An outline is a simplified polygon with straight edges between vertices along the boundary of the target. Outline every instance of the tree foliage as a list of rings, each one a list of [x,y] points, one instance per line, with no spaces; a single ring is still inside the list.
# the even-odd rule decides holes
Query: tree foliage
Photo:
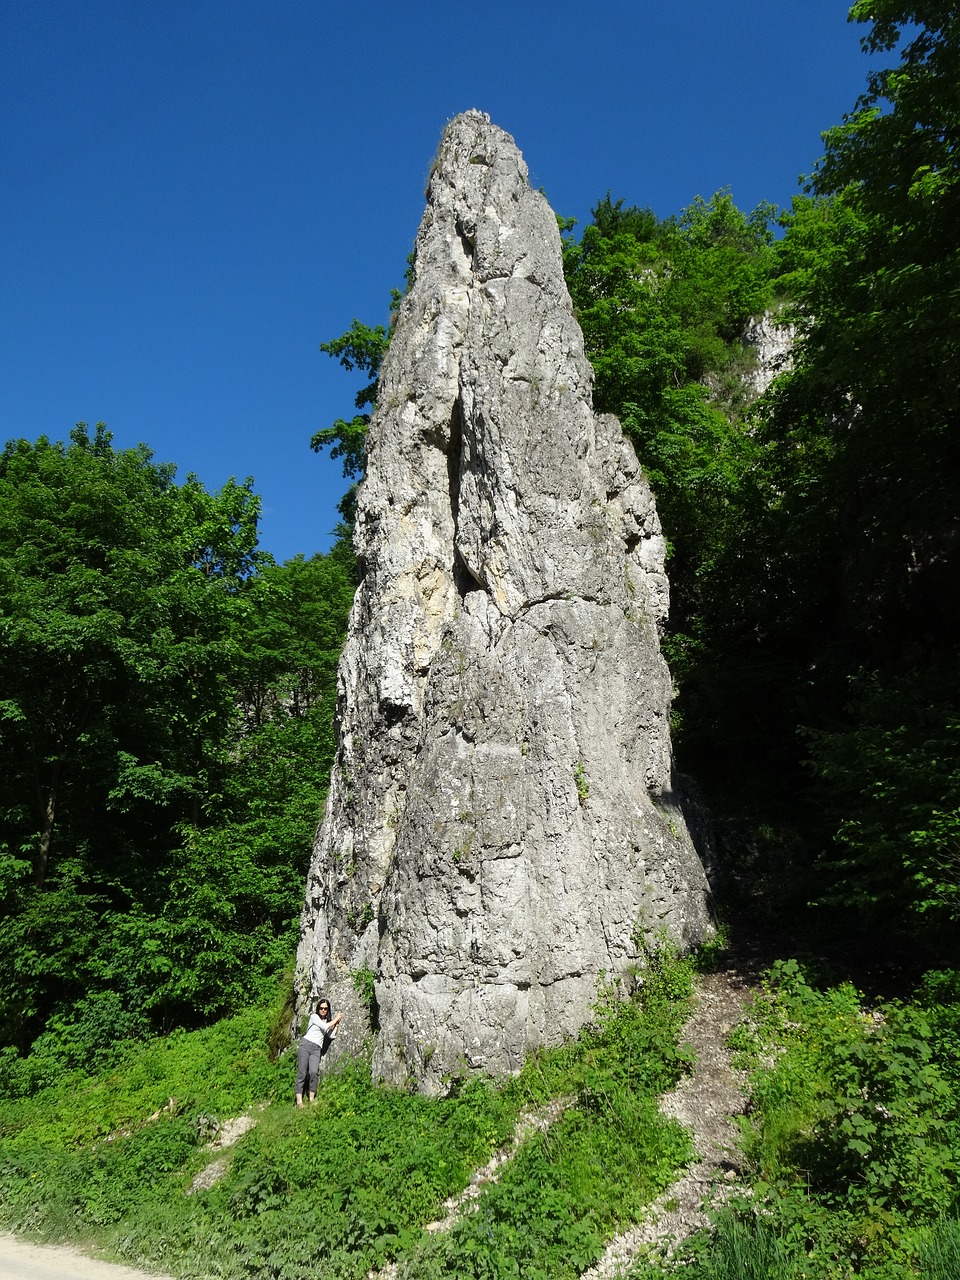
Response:
[[[72,433],[70,446],[13,440],[0,456],[0,658],[4,673],[4,771],[6,783],[19,797],[30,796],[29,830],[16,849],[31,860],[34,884],[40,889],[60,861],[100,836],[104,821],[114,830],[115,857],[125,861],[156,831],[156,807],[184,817],[196,812],[218,782],[221,762],[215,745],[233,714],[232,690],[224,675],[234,657],[230,621],[243,580],[254,569],[257,502],[248,485],[228,484],[219,495],[208,495],[193,477],[176,487],[171,468],[156,466],[145,448],[116,453],[102,424],[92,438],[83,424]]]
[[[862,42],[870,53],[890,52],[906,37],[898,66],[875,70],[854,112],[824,136],[826,151],[811,180],[809,197],[797,202],[787,225],[786,247],[794,272],[801,337],[795,372],[783,383],[768,426],[770,481],[780,486],[784,556],[796,592],[818,611],[831,642],[804,646],[813,697],[831,689],[829,715],[807,703],[815,777],[835,834],[820,863],[821,882],[838,903],[902,918],[904,910],[957,917],[956,831],[960,809],[960,756],[954,728],[960,698],[957,575],[960,498],[958,403],[960,224],[960,18],[953,6],[863,0],[851,10],[852,19],[873,24]]]
[[[671,550],[671,650],[676,661],[694,644],[714,563],[725,545],[738,532],[742,518],[741,491],[755,450],[751,436],[741,428],[742,376],[754,361],[743,340],[748,319],[764,311],[772,297],[776,260],[769,223],[772,211],[766,204],[747,216],[737,209],[728,194],[718,193],[709,201],[697,200],[678,217],[659,221],[651,211],[625,207],[608,196],[598,203],[579,243],[567,236],[564,255],[566,276],[595,375],[594,407],[617,415],[633,442],[653,485]]]
[[[248,480],[209,494],[194,476],[177,485],[172,467],[155,464],[147,448],[117,451],[102,423],[92,434],[81,423],[68,443],[12,440],[0,455],[0,894],[2,900],[0,1006],[7,1035],[23,1044],[52,1013],[83,999],[88,1019],[100,1019],[119,993],[124,1014],[161,1022],[229,1009],[286,955],[329,763],[335,665],[354,579],[349,551],[278,567],[256,549],[257,499]]]
[[[372,380],[356,394],[354,403],[358,410],[373,409],[375,405],[380,367],[389,342],[387,330],[381,325],[371,328],[354,318],[346,332],[336,339],[320,344],[320,350],[334,358],[348,371],[359,370]],[[370,420],[370,413],[361,412],[349,420],[337,419],[330,427],[321,429],[312,436],[310,444],[314,452],[330,447],[332,460],[342,459],[344,475],[353,481],[362,477],[365,466],[366,431]]]
[[[679,686],[680,762],[703,780],[720,809],[787,824],[814,862],[806,894],[876,926],[895,918],[921,930],[957,916],[958,752],[960,595],[956,592],[960,499],[960,435],[957,431],[960,264],[957,168],[960,115],[960,22],[953,6],[861,0],[850,17],[870,25],[863,47],[876,57],[900,48],[899,65],[874,69],[852,114],[824,135],[825,155],[783,221],[784,238],[771,241],[767,206],[746,218],[721,194],[661,223],[651,212],[602,200],[578,244],[568,237],[565,257],[570,285],[596,374],[596,406],[619,414],[650,476],[671,547],[672,613],[668,649]],[[773,307],[798,326],[792,369],[751,409],[739,391],[748,361],[741,341],[746,320]]]
[[[957,917],[958,760],[953,727],[960,698],[957,641],[960,613],[956,588],[960,473],[957,429],[957,293],[956,178],[958,22],[948,7],[861,3],[851,17],[873,24],[863,44],[873,54],[893,49],[901,32],[909,37],[898,67],[875,71],[854,113],[824,136],[826,154],[785,220],[779,275],[798,333],[793,366],[754,413],[750,427],[755,451],[749,486],[740,496],[744,536],[724,547],[711,582],[727,594],[703,613],[702,648],[681,694],[690,760],[722,793],[736,787],[761,812],[773,799],[816,856],[808,894],[843,911],[846,920],[886,928],[893,922],[934,935],[928,924]]]
[[[894,48],[906,24],[917,24],[897,67],[874,71],[854,113],[824,136],[826,152],[811,181],[813,201],[798,201],[788,225],[787,244],[797,266],[803,356],[783,394],[779,423],[812,421],[833,455],[825,481],[844,530],[843,592],[864,644],[864,660],[885,665],[928,660],[960,621],[952,580],[960,474],[960,446],[955,428],[958,406],[960,251],[956,230],[960,220],[960,19],[950,5],[855,4],[851,17],[874,24],[863,45],[874,54]]]

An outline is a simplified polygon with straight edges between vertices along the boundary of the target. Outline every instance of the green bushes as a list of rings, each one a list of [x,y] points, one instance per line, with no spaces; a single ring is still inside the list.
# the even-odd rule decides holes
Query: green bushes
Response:
[[[744,1147],[754,1175],[748,1193],[721,1213],[714,1234],[691,1245],[686,1258],[686,1280],[750,1280],[754,1275],[786,1280],[838,1280],[855,1275],[880,1280],[902,1277],[959,1276],[960,1232],[956,1220],[960,1195],[960,974],[928,974],[912,1002],[891,1001],[870,1008],[850,984],[818,988],[794,959],[775,966],[750,1022],[735,1034],[735,1045],[751,1073],[752,1109],[744,1128]]]
[[[598,1007],[596,1029],[583,1033],[576,1044],[535,1057],[505,1091],[506,1096],[532,1102],[565,1095],[575,1102],[547,1131],[529,1140],[479,1200],[476,1211],[464,1216],[452,1231],[427,1243],[420,1254],[407,1262],[404,1274],[412,1278],[456,1277],[460,1280],[496,1280],[515,1276],[556,1280],[577,1276],[601,1256],[604,1241],[620,1227],[636,1219],[645,1205],[668,1185],[691,1155],[687,1134],[658,1114],[657,1097],[677,1080],[688,1060],[676,1045],[690,993],[690,965],[661,955],[650,958],[640,999],[621,1005],[609,991]]]
[[[892,1003],[867,1011],[849,984],[821,992],[808,985],[795,961],[777,970],[779,985],[769,1011],[779,1020],[777,1034],[783,1049],[774,1066],[757,1071],[754,1092],[756,1122],[748,1136],[748,1148],[769,1180],[792,1179],[795,1170],[803,1169],[810,1192],[826,1203],[841,1203],[848,1211],[883,1220],[883,1212],[892,1212],[913,1222],[952,1208],[960,1177],[960,1101],[948,1075],[957,1071],[957,1060],[940,1062],[934,1054],[936,1024],[956,1013],[942,1006]]]
[[[851,681],[847,723],[843,728],[809,734],[811,764],[818,781],[829,842],[819,860],[820,903],[856,912],[865,919],[908,924],[934,945],[939,955],[951,956],[949,940],[960,915],[960,881],[957,876],[960,823],[960,687],[954,660],[940,664],[926,663],[923,669],[893,678],[862,672]]]
[[[125,1259],[161,1261],[183,1275],[208,1275],[212,1263],[225,1275],[360,1276],[409,1247],[419,1237],[421,1224],[437,1212],[441,1201],[464,1185],[474,1164],[482,1162],[511,1129],[513,1114],[484,1081],[473,1082],[459,1098],[440,1102],[399,1092],[372,1088],[367,1072],[359,1065],[321,1079],[317,1104],[303,1113],[286,1106],[271,1109],[235,1149],[224,1179],[209,1189],[164,1205],[158,1200],[149,1216],[127,1219],[113,1246]]]

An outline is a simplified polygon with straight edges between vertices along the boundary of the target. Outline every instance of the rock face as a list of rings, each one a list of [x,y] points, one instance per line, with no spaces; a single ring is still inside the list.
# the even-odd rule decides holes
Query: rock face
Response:
[[[564,282],[557,222],[545,199],[530,187],[524,162],[511,137],[470,111],[447,126],[434,166],[416,248],[414,285],[402,302],[383,369],[358,508],[356,544],[363,571],[339,672],[339,748],[309,877],[297,969],[301,1001],[323,989],[350,1009],[354,973],[374,974],[379,1026],[373,1069],[384,1078],[433,1091],[465,1068],[503,1074],[519,1068],[529,1051],[575,1033],[590,1016],[599,981],[634,969],[647,942],[663,934],[686,946],[710,933],[707,883],[672,789],[668,716],[672,689],[657,637],[669,605],[663,539],[650,489],[616,419],[591,411],[591,372]]]
[[[744,383],[751,399],[755,399],[765,392],[778,374],[791,368],[791,355],[796,336],[795,325],[779,323],[769,312],[750,320],[744,332],[743,342],[754,349],[756,360],[755,368],[744,377]]]

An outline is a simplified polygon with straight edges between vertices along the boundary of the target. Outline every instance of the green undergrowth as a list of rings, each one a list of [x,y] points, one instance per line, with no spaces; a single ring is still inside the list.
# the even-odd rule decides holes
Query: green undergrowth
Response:
[[[637,1219],[645,1205],[670,1183],[692,1154],[688,1137],[679,1126],[664,1120],[657,1110],[657,1097],[676,1082],[689,1059],[676,1044],[690,994],[690,964],[652,957],[641,999],[623,1004],[609,992],[597,1009],[597,1030],[583,1035],[576,1043],[535,1057],[504,1093],[516,1103],[527,1104],[565,1096],[575,1102],[552,1127],[527,1141],[499,1178],[480,1198],[475,1212],[464,1215],[453,1229],[426,1242],[401,1270],[401,1277],[420,1280],[444,1277],[460,1280],[499,1280],[517,1276],[540,1280],[574,1278],[601,1256],[604,1241],[619,1228]]]
[[[748,1190],[718,1214],[713,1231],[691,1242],[673,1267],[686,1280],[927,1280],[960,1279],[960,972],[930,972],[909,999],[870,1003],[850,984],[822,985],[794,959],[774,966],[750,1017],[734,1034],[733,1045],[751,1078],[751,1110],[744,1123],[743,1141],[750,1172]],[[672,1268],[636,1265],[635,1280],[673,1274]]]
[[[367,1064],[357,1061],[321,1078],[316,1105],[298,1112],[292,1105],[293,1056],[269,1059],[270,1012],[257,1010],[200,1031],[126,1044],[97,1075],[51,1070],[51,1062],[7,1059],[0,1113],[0,1226],[38,1238],[78,1240],[119,1260],[195,1280],[213,1277],[282,1280],[362,1276],[394,1259],[407,1277],[573,1277],[600,1254],[603,1241],[667,1184],[690,1154],[686,1134],[659,1116],[655,1101],[683,1072],[687,1060],[676,1042],[689,1002],[691,963],[654,955],[633,998],[603,993],[591,1024],[575,1042],[534,1056],[520,1074],[499,1087],[478,1076],[452,1082],[450,1096],[438,1099],[373,1085]],[[543,1134],[531,1134],[454,1230],[434,1236],[422,1229],[512,1135],[521,1111],[563,1098],[562,1116]],[[223,1155],[227,1171],[214,1186],[188,1194],[194,1179],[218,1154],[204,1147],[217,1124],[246,1112],[256,1116],[258,1124]]]

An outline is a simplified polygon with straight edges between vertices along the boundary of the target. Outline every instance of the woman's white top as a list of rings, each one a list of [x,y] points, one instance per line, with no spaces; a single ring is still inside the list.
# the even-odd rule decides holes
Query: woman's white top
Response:
[[[308,1040],[321,1046],[331,1033],[332,1021],[324,1021],[315,1013],[311,1013],[309,1018],[306,1030],[303,1038]]]

